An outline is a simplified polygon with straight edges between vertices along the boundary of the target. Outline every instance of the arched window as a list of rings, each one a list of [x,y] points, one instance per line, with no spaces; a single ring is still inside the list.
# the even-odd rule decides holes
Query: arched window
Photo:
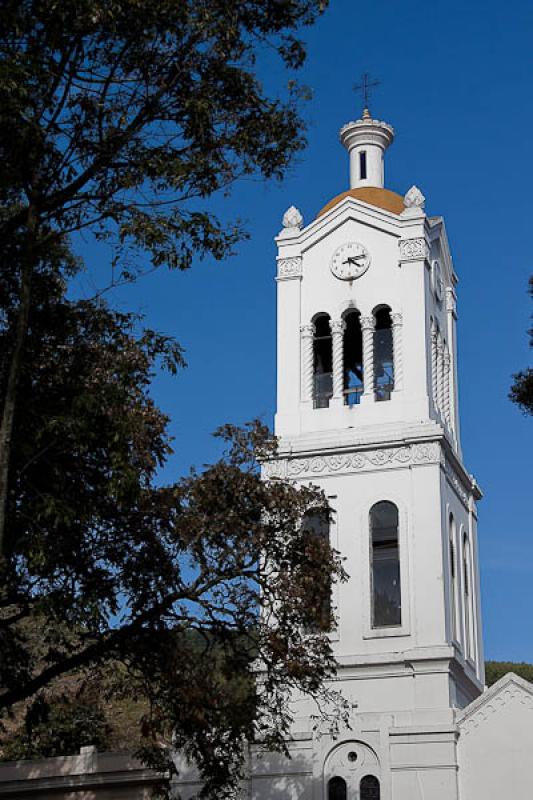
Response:
[[[366,775],[361,779],[360,786],[360,800],[380,800],[380,784],[378,779],[372,775]]]
[[[393,340],[392,335],[392,324],[389,307],[381,307],[375,313],[374,350],[374,364],[375,398],[378,401],[389,400],[394,386]]]
[[[314,586],[314,590],[310,600],[312,604],[310,608],[311,620],[308,628],[309,632],[326,631],[331,631],[331,616],[332,612],[331,595],[332,585],[325,570],[323,574],[323,583]],[[316,553],[316,548],[320,548],[320,553],[324,544],[330,546],[330,521],[328,509],[317,508],[306,512],[303,519],[302,528],[311,538],[310,546]]]
[[[374,505],[370,512],[371,566],[372,626],[375,628],[401,625],[401,593],[399,547],[398,516],[398,508],[392,503],[385,500]]]
[[[353,310],[345,314],[344,319],[345,324],[343,353],[344,361],[344,398],[345,404],[350,406],[359,404],[363,389],[363,359],[362,336],[359,311]]]
[[[346,782],[343,778],[339,776],[335,776],[329,780],[328,785],[328,800],[347,800],[347,787]]]
[[[472,614],[472,594],[471,573],[470,546],[468,537],[465,531],[463,538],[463,583],[464,605],[465,633],[465,649],[467,658],[472,658],[473,652],[473,634],[472,627],[473,623]]]
[[[326,314],[319,314],[314,321],[314,337],[313,341],[314,363],[314,408],[321,408],[328,407],[333,391],[332,360],[332,338],[330,326],[330,317]]]
[[[456,553],[456,526],[453,514],[449,514],[449,561],[450,583],[450,603],[451,625],[451,631],[452,639],[458,640],[457,627],[457,576]]]

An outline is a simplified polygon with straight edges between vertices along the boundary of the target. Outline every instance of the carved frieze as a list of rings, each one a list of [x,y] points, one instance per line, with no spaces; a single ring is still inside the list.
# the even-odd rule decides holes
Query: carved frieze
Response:
[[[269,462],[264,465],[264,473],[266,478],[276,478],[289,479],[317,475],[341,473],[354,473],[381,468],[433,463],[439,463],[440,457],[440,445],[436,442],[425,443],[360,451],[355,453],[343,453],[321,456],[281,459]]]
[[[428,258],[429,252],[428,246],[426,240],[423,238],[415,238],[411,239],[403,239],[399,240],[400,256],[400,261],[408,261],[419,260]]]
[[[302,256],[287,258],[280,258],[277,262],[277,277],[283,279],[295,278],[301,276],[302,272]]]

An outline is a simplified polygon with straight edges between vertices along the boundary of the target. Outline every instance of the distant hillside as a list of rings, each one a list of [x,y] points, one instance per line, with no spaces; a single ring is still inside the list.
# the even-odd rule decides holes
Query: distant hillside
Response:
[[[533,664],[529,664],[524,662],[509,662],[487,661],[485,665],[486,669],[486,682],[488,686],[492,685],[509,672],[513,672],[523,678],[533,683]]]

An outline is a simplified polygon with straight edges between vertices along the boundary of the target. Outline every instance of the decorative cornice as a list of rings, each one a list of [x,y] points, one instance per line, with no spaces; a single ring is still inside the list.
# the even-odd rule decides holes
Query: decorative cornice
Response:
[[[347,474],[378,469],[427,464],[440,462],[440,445],[436,442],[412,444],[398,447],[391,447],[360,451],[353,453],[341,453],[323,456],[297,457],[282,458],[266,462],[263,467],[265,477],[284,479],[298,478],[308,475]]]
[[[405,239],[399,239],[400,261],[411,261],[428,259],[429,254],[429,249],[425,238],[419,237],[421,238]]]
[[[302,259],[301,255],[296,257],[286,258],[279,258],[277,261],[277,278],[283,280],[301,277],[302,273]]]
[[[469,504],[471,493],[464,484],[459,475],[448,459],[447,460],[443,454],[442,465],[448,481],[467,510],[469,509]]]
[[[439,464],[452,488],[467,510],[474,492],[474,486],[465,475],[461,475],[438,441],[412,443],[398,446],[392,445],[370,449],[360,449],[324,455],[292,455],[270,460],[263,463],[263,476],[268,479],[298,479],[309,476],[344,474],[351,474],[379,469],[399,468],[432,464]]]

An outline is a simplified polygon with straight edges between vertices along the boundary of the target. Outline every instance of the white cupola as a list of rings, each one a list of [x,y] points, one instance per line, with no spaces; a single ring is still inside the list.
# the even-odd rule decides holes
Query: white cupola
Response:
[[[394,139],[394,129],[389,124],[372,118],[368,108],[365,108],[361,119],[350,122],[343,126],[340,132],[340,141],[349,152],[350,162],[350,188],[367,187],[384,188],[384,152]]]

